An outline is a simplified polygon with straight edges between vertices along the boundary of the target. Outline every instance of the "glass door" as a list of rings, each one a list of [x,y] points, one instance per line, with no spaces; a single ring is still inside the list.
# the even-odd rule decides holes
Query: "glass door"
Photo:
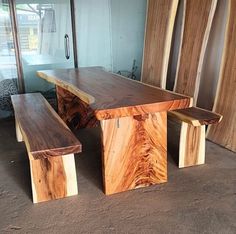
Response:
[[[11,22],[9,2],[5,0],[0,0],[0,118],[8,117],[11,113],[11,108],[10,95],[18,93],[17,80],[18,79],[16,61],[15,51],[13,39],[13,32]]]
[[[36,76],[36,71],[39,70],[55,69],[60,68],[69,68],[74,67],[73,39],[72,34],[71,11],[70,0],[51,0],[47,1],[43,0],[16,0],[16,10],[18,25],[18,30],[20,43],[24,80],[26,92],[33,92],[38,91],[47,93],[54,90],[54,86]]]

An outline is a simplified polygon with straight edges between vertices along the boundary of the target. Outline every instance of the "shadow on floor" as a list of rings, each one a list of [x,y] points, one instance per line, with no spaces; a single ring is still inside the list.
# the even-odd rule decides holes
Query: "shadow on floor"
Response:
[[[13,182],[17,184],[22,191],[32,200],[31,185],[30,174],[30,170],[27,152],[24,143],[18,143],[15,136],[15,132],[14,119],[11,118],[4,121],[0,121],[0,155],[3,151],[7,157],[1,158],[1,164],[5,174],[12,178]]]
[[[9,157],[6,159],[4,159],[4,170],[13,180],[24,192],[32,201],[31,185],[30,172],[30,168],[26,149],[24,143],[17,143],[15,136],[15,131],[14,120],[10,120],[8,121],[0,122],[0,135],[1,139],[0,144],[0,150],[8,151]],[[79,176],[83,176],[87,180],[90,182],[100,190],[103,191],[102,165],[101,138],[101,131],[100,126],[96,128],[88,129],[82,129],[74,133],[83,145],[82,153],[75,155],[75,160],[78,180],[79,182]],[[168,164],[171,164],[172,167],[176,167],[176,163],[170,155],[168,155]]]
[[[96,186],[99,190],[103,190],[102,168],[102,162],[101,157],[102,159],[101,150],[101,132],[100,127],[96,127],[98,128],[86,129],[82,129],[76,132],[75,133],[78,139],[79,139],[82,144],[82,153],[78,154],[75,155],[76,167],[78,173],[82,175],[88,180]]]

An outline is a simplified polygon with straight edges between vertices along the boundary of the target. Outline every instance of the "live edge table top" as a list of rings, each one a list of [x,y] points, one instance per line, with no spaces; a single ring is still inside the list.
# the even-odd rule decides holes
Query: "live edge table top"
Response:
[[[98,120],[108,119],[146,114],[187,108],[192,106],[192,98],[172,92],[144,84],[140,82],[128,79],[115,74],[104,71],[101,67],[89,67],[89,68],[46,70],[37,72],[38,76],[56,85],[69,91],[78,97],[83,101],[89,104]]]

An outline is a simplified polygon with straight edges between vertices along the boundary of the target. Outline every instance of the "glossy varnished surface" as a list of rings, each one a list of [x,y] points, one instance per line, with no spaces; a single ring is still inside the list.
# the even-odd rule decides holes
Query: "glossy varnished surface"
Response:
[[[115,74],[110,73],[105,71],[100,68],[93,67],[91,68],[69,69],[53,70],[39,71],[37,73],[40,77],[69,91],[80,98],[80,99],[89,104],[94,111],[95,115],[99,120],[106,119],[144,114],[185,108],[191,106],[192,99],[188,97],[143,84],[143,83],[127,79]]]
[[[26,144],[28,152],[32,155],[33,159],[40,159],[49,157],[53,156],[57,156],[68,155],[68,154],[81,152],[81,144],[64,123],[57,114],[47,102],[41,94],[37,93],[33,94],[16,95],[12,96],[12,101],[15,113],[16,119],[19,125],[20,131],[22,132],[23,138]]]
[[[192,108],[188,108],[174,111],[169,112],[168,114],[172,116],[176,117],[180,120],[184,122],[188,123],[194,126],[206,125],[219,123],[222,119],[222,115],[220,115],[216,113],[199,108],[195,107],[190,107]]]
[[[105,120],[101,121],[103,152],[102,160],[103,162],[103,176],[104,180],[105,194],[112,194],[133,189],[161,183],[167,182],[167,116],[166,112],[161,112],[159,113],[142,115],[117,119]]]

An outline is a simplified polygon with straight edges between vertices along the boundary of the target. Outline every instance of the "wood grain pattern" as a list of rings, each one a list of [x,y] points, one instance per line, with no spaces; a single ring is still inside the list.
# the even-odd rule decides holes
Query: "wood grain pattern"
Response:
[[[31,159],[39,159],[81,152],[81,144],[78,140],[53,109],[46,101],[41,94],[37,93],[33,94],[13,95],[12,98],[11,96],[16,118],[18,123],[26,145],[28,151],[33,158]]]
[[[204,57],[211,27],[217,3],[217,0],[201,0],[197,1],[193,0],[184,0],[184,8],[182,32],[180,50],[178,61],[174,90],[176,92],[192,96],[194,101],[194,105],[196,105],[199,90],[202,67]],[[173,127],[168,129],[168,133],[172,136],[168,144],[170,144],[170,149],[174,148],[175,153],[179,152],[179,168],[203,164],[205,161],[205,125],[217,123],[221,121],[222,117],[221,115],[195,107],[182,110],[175,110],[168,113],[169,119],[167,123]],[[178,148],[175,146],[179,144]],[[172,119],[172,124],[170,120],[170,119]]]
[[[179,161],[179,168],[200,165],[205,163],[205,125],[196,127],[186,123],[182,122],[180,139],[180,143],[179,156],[180,154]]]
[[[236,95],[236,22],[235,18],[236,6],[236,0],[229,0],[228,13],[228,19],[227,24],[225,44],[224,45],[223,58],[221,66],[220,76],[218,84],[216,97],[214,105],[213,110],[222,114],[224,117],[222,121],[219,125],[215,126],[209,126],[207,134],[208,139],[229,149],[236,152]]]
[[[17,140],[25,142],[30,162],[31,180],[33,200],[34,203],[42,202],[66,197],[78,194],[74,155],[72,152],[81,152],[81,144],[73,135],[64,123],[49,105],[40,93],[36,93],[34,94],[24,94],[12,96],[12,101],[15,113],[16,121],[16,130]],[[66,155],[68,151],[70,154]]]
[[[210,111],[195,107],[190,107],[192,108],[181,109],[183,110],[170,111],[168,114],[176,118],[180,121],[196,126],[206,125],[219,123],[222,120],[223,116],[212,112]]]
[[[174,25],[178,4],[179,0],[149,0],[148,3],[145,38],[144,51],[143,63],[142,72],[142,82],[157,86],[166,89],[166,80],[172,37]]]
[[[103,174],[105,189],[105,194],[111,194],[146,186],[163,183],[167,181],[167,130],[166,126],[167,116],[166,112],[162,112],[158,113],[108,120],[101,121],[103,148]]]
[[[73,154],[69,155],[55,157],[47,158],[36,160],[30,160],[31,182],[32,186],[33,202],[36,203],[48,201],[62,198],[78,194],[76,172],[74,158]]]
[[[83,101],[88,104],[95,116],[101,122],[103,149],[103,174],[105,190],[105,194],[111,194],[149,185],[154,184],[162,183],[167,181],[167,165],[166,160],[167,154],[166,147],[166,133],[167,129],[166,122],[166,111],[188,107],[192,105],[192,99],[183,95],[179,95],[172,92],[163,90],[150,85],[124,78],[115,74],[109,73],[99,68],[80,68],[78,69],[67,69],[43,71],[37,72],[40,77],[70,92],[79,98],[79,102]],[[67,115],[65,119],[73,119],[69,113],[75,114],[81,112],[87,114],[87,105],[84,112],[79,106],[70,112],[70,108],[67,109]],[[59,100],[60,104],[59,110],[63,112],[65,107],[64,100]],[[59,94],[60,97],[60,89],[57,89]],[[88,119],[85,115],[83,119]]]
[[[204,56],[211,26],[217,3],[217,0],[184,0],[184,8],[182,33],[180,51],[178,62],[174,91],[176,92],[194,97],[194,103],[196,104],[198,95],[203,61]]]
[[[84,128],[90,128],[95,127],[99,125],[99,121],[96,118],[94,112],[87,103],[86,103],[76,96],[70,92],[58,86],[57,85],[56,91],[57,89],[58,110],[58,114],[71,130],[74,130]]]
[[[205,125],[199,126],[194,126],[190,124],[183,122],[176,121],[176,118],[172,118],[168,116],[168,150],[177,162],[180,168],[188,167],[193,166],[200,165],[205,163]],[[177,154],[179,157],[177,158]]]
[[[191,98],[158,88],[147,85],[140,82],[125,78],[118,75],[107,72],[99,68],[90,67],[92,68],[65,69],[41,71],[37,72],[40,77],[61,87],[71,92],[89,105],[94,112],[97,119],[100,120],[147,114],[170,110],[185,108],[191,106],[192,102]],[[89,98],[83,98],[86,94]]]

